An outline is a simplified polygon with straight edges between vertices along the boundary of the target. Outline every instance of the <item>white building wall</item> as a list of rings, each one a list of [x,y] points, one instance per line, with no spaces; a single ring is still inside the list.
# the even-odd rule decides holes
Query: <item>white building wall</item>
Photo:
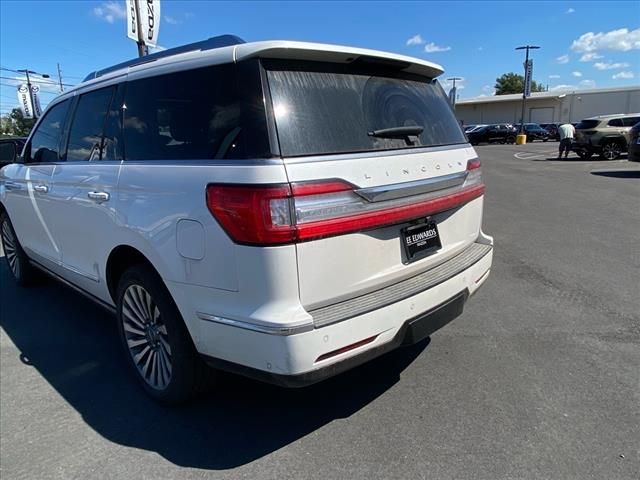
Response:
[[[640,87],[617,91],[583,91],[569,92],[563,95],[560,91],[556,96],[545,93],[540,97],[531,97],[527,99],[525,115],[525,121],[539,123],[562,122],[578,122],[583,119],[592,116],[619,113],[640,113]],[[512,123],[516,124],[520,122],[522,102],[521,98],[505,101],[479,100],[466,103],[457,103],[456,108],[456,117],[465,124],[494,123]]]

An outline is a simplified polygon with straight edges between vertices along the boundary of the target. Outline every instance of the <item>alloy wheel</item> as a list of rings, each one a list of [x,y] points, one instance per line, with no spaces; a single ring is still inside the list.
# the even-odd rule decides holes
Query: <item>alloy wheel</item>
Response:
[[[159,310],[152,297],[143,287],[134,284],[129,286],[124,293],[122,307],[122,318],[124,334],[128,350],[141,376],[150,387],[159,390],[164,390],[170,384],[172,369],[172,356],[167,329]]]
[[[2,242],[5,256],[6,256],[10,269],[15,278],[19,278],[20,272],[20,265],[17,248],[17,244],[11,228],[8,221],[6,219],[2,224]]]
[[[618,144],[614,143],[608,143],[603,146],[602,152],[605,159],[610,160],[615,160],[620,154],[621,150]]]

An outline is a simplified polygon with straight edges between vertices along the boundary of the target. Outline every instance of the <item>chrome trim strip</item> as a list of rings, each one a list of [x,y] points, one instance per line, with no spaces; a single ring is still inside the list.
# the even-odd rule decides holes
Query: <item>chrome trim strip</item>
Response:
[[[60,266],[73,273],[84,278],[91,280],[97,283],[101,283],[99,277],[96,277],[81,271],[75,268],[63,263],[59,262],[59,266]]]
[[[475,264],[492,251],[493,247],[479,243],[475,243],[454,257],[433,268],[415,276],[400,282],[355,298],[335,304],[309,311],[313,318],[314,325],[316,329],[344,321],[371,312],[414,296],[448,280],[463,272]]]
[[[252,331],[273,335],[287,336],[312,331],[314,327],[313,323],[307,323],[293,326],[277,325],[261,325],[222,317],[197,311],[197,315],[200,320],[211,322]]]
[[[457,173],[435,177],[427,179],[368,188],[354,190],[354,192],[369,202],[378,202],[438,191],[457,186],[462,185],[467,177],[468,172],[464,171]]]
[[[293,157],[283,157],[284,164],[293,164],[313,162],[326,162],[331,161],[352,159],[365,158],[392,157],[391,156],[422,154],[443,151],[447,151],[470,148],[473,148],[468,142],[462,144],[458,144],[430,147],[417,147],[393,150],[381,150],[362,152],[347,153],[316,155]]]

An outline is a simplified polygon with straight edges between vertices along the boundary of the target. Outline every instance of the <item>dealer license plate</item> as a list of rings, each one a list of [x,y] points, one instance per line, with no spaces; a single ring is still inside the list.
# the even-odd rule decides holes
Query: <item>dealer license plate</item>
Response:
[[[441,248],[441,241],[436,223],[429,218],[425,223],[410,226],[401,230],[401,238],[405,251],[408,263],[429,255]]]

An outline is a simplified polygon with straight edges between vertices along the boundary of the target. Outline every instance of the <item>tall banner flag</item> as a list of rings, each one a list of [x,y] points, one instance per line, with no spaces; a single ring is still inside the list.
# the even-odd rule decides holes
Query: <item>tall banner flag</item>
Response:
[[[524,96],[528,98],[531,94],[532,73],[533,67],[533,59],[532,61],[531,59],[526,62],[525,67],[525,75]]]
[[[17,86],[17,95],[19,106],[25,118],[34,118],[34,114],[33,109],[31,98],[27,84],[22,84]]]
[[[39,118],[42,114],[42,110],[40,102],[39,94],[40,90],[40,85],[32,84],[31,88],[32,94],[31,96],[33,100],[33,110],[35,118]]]
[[[161,12],[160,0],[126,0],[127,22],[127,36],[139,43],[153,47],[157,46],[158,41]]]

